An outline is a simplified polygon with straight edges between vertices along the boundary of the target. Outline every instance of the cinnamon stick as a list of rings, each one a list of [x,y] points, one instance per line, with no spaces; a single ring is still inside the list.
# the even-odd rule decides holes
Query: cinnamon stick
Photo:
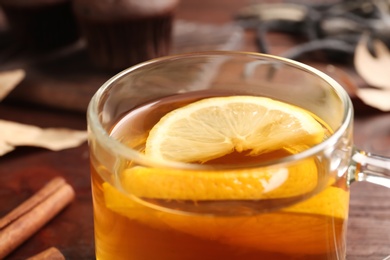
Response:
[[[65,258],[61,252],[56,248],[54,247],[52,247],[48,249],[43,251],[40,253],[26,259],[27,260],[65,260]]]
[[[0,220],[1,225],[0,230],[0,259],[5,257],[42,227],[74,199],[75,193],[72,187],[61,178],[55,178],[29,199]]]

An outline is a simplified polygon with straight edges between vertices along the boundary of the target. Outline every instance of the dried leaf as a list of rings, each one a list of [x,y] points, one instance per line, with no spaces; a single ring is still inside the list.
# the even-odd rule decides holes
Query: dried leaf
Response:
[[[390,63],[390,53],[387,47],[382,41],[378,40],[373,40],[373,46],[376,57],[373,57],[367,48],[368,39],[368,35],[363,35],[357,46],[355,51],[354,64],[356,69],[358,73],[369,85],[380,88],[385,88],[390,89],[390,75],[389,71]]]
[[[357,91],[357,96],[366,104],[370,106],[374,107],[383,111],[390,111],[390,89],[382,89],[366,88],[362,88]]]
[[[2,100],[24,79],[25,75],[25,71],[21,69],[17,69],[19,70],[6,71],[0,72],[0,101]]]
[[[32,146],[46,148],[55,151],[75,147],[86,141],[87,137],[87,132],[62,128],[49,128],[43,129],[36,126],[23,124],[2,120],[0,120],[0,155],[3,155],[15,149],[16,146]]]

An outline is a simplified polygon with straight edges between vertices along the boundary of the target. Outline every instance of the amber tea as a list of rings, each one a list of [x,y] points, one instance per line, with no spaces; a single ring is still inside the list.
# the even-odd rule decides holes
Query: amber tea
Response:
[[[111,259],[134,259],[138,260],[163,259],[284,259],[305,259],[328,260],[345,258],[345,231],[347,223],[349,192],[342,181],[337,181],[334,175],[329,170],[328,162],[314,156],[298,164],[287,164],[281,168],[271,168],[264,171],[252,166],[286,157],[302,151],[303,147],[297,144],[286,149],[264,150],[256,155],[244,148],[221,156],[214,155],[208,159],[191,160],[186,163],[210,166],[203,171],[198,169],[190,171],[182,170],[156,169],[140,166],[129,160],[119,160],[114,163],[115,173],[99,162],[105,157],[99,156],[99,160],[95,158],[99,150],[92,151],[91,158],[93,200],[94,204],[96,258],[100,260]],[[147,149],[162,149],[165,140],[156,140],[150,145],[146,143],[151,134],[151,130],[167,114],[215,95],[208,91],[175,95],[142,105],[124,115],[111,130],[110,135],[114,138],[143,153],[148,153]],[[310,117],[320,125],[325,137],[331,134],[331,129],[306,110],[305,118]],[[290,120],[270,112],[267,120]],[[196,139],[201,129],[190,135]],[[220,125],[220,120],[213,120],[212,125]],[[225,171],[220,169],[224,166],[232,166]],[[165,125],[175,120],[171,116]],[[202,106],[201,113],[206,101],[197,106]],[[277,131],[268,128],[263,131]],[[181,151],[184,157],[188,151]],[[195,147],[196,140],[191,140]],[[275,104],[271,100],[269,106]],[[201,128],[208,129],[209,125]]]

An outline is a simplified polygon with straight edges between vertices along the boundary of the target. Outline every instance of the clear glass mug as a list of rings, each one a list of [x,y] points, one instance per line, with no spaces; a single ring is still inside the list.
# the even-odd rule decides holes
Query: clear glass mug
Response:
[[[217,51],[164,57],[133,66],[110,79],[100,88],[91,100],[88,111],[88,121],[94,215],[96,254],[97,259],[324,259],[346,259],[345,239],[348,215],[349,185],[354,181],[367,181],[390,187],[389,159],[372,155],[354,148],[352,135],[353,107],[348,95],[340,85],[322,72],[301,63],[274,56],[242,52],[222,52]],[[330,134],[323,142],[301,152],[275,159],[249,163],[231,164],[198,164],[154,161],[144,155],[142,150],[150,128],[166,113],[188,101],[213,96],[226,96],[230,95],[263,96],[286,102],[309,111],[327,126]],[[277,176],[281,171],[287,173],[286,178],[275,187],[271,179],[263,179],[265,172]],[[250,188],[259,184],[263,185],[261,194],[251,197]],[[228,193],[217,189],[239,189],[243,195],[223,196]]]

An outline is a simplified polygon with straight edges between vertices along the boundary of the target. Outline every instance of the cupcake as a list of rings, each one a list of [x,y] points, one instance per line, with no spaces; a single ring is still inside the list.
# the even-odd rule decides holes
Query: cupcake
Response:
[[[23,44],[24,49],[43,50],[50,50],[65,46],[74,42],[79,38],[78,29],[73,13],[70,0],[0,0],[0,6],[2,7],[9,25],[10,32],[14,40],[18,44]]]
[[[73,0],[73,10],[78,20],[87,43],[87,48],[91,59],[94,64],[105,69],[116,70],[120,70],[143,61],[168,54],[170,49],[172,33],[172,26],[175,9],[179,0]]]

